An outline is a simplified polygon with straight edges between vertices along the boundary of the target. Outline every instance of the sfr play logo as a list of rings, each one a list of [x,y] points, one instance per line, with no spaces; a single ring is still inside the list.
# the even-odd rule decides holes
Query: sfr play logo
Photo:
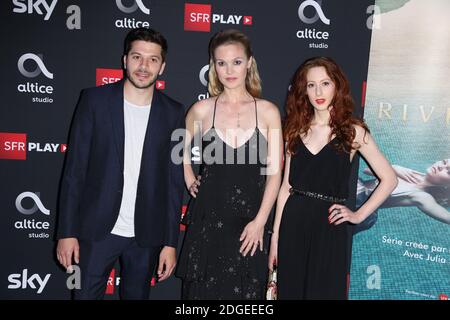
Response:
[[[237,25],[241,24],[246,25],[252,25],[253,21],[252,16],[247,16],[238,15],[214,14],[211,12],[213,7],[209,4],[199,4],[185,3],[184,22],[184,30],[189,31],[193,31],[210,32],[211,24],[228,24]]]
[[[27,142],[27,134],[23,133],[14,133],[0,132],[0,159],[22,160],[26,160],[27,152],[54,153],[65,153],[67,149],[67,144],[44,142]]]

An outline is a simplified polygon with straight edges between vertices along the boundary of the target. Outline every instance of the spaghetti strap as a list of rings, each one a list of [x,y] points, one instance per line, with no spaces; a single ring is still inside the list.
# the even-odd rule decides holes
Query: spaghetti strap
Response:
[[[217,96],[216,100],[215,98],[214,109],[213,114],[212,127],[210,128],[215,128],[214,124],[215,122],[216,107],[218,98],[220,96]]]
[[[258,124],[257,109],[257,103],[255,97],[253,97],[255,105],[255,111],[256,125],[256,129],[258,129]]]

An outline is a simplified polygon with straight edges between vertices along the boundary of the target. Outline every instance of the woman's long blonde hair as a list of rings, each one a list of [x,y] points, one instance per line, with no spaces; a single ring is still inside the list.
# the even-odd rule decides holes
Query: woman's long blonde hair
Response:
[[[252,58],[251,66],[247,72],[245,83],[247,91],[254,97],[260,97],[262,89],[261,86],[261,81],[258,70],[256,61],[253,55],[249,38],[245,34],[238,30],[233,29],[221,30],[213,36],[209,44],[209,52],[210,60],[208,78],[209,76],[208,89],[211,96],[216,96],[223,92],[224,88],[222,83],[219,80],[215,67],[214,51],[218,47],[225,44],[242,44],[248,58]]]

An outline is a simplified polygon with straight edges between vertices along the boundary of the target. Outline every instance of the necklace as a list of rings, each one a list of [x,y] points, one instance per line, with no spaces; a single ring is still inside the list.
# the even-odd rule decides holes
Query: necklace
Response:
[[[241,124],[240,115],[241,117],[240,113],[242,112],[238,111],[237,112],[237,128],[241,128]],[[218,100],[220,96],[218,97],[217,97],[216,101]]]

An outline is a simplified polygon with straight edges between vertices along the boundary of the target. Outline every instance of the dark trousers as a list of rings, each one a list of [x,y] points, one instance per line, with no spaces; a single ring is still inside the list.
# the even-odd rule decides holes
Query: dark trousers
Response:
[[[138,246],[134,238],[121,237],[110,233],[104,240],[93,242],[79,240],[80,250],[81,289],[74,289],[74,300],[88,300],[103,299],[110,273],[116,261],[119,259],[121,264],[120,297],[122,299],[143,300],[148,299],[150,290],[150,282],[156,266],[159,257],[160,247],[155,247],[145,248]]]

